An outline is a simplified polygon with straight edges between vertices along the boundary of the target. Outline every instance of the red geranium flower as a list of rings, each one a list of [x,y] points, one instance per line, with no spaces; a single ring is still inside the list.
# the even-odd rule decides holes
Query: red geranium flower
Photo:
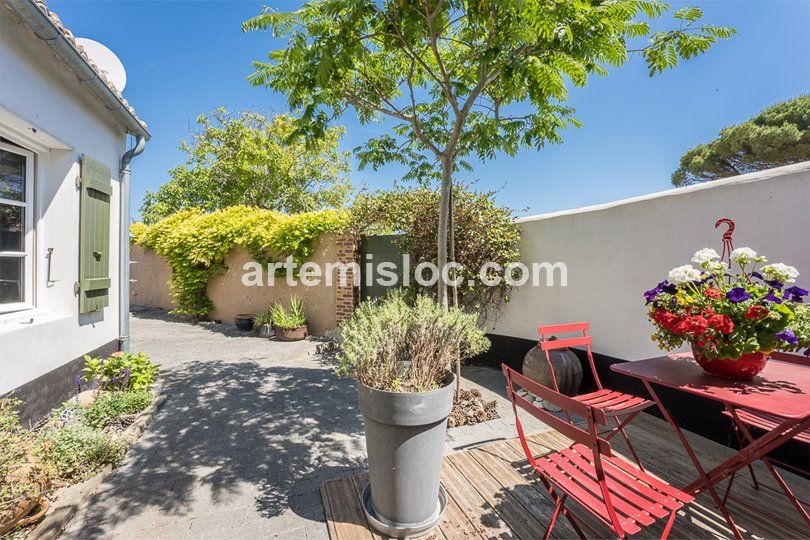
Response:
[[[757,320],[761,319],[765,317],[769,314],[768,310],[762,306],[756,305],[750,307],[744,315],[745,318],[753,320]]]
[[[710,326],[723,334],[730,334],[734,329],[734,324],[730,317],[726,315],[713,315],[709,320],[709,326]]]
[[[701,335],[706,332],[709,322],[707,319],[701,316],[692,316],[687,319],[688,331],[696,335]]]
[[[719,299],[722,297],[722,292],[718,289],[714,287],[709,287],[704,291],[704,295],[710,298]]]

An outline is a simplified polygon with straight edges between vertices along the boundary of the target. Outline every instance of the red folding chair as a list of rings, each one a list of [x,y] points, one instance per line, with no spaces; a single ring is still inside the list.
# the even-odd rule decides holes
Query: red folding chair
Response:
[[[783,422],[784,418],[754,410],[743,408],[735,409],[728,407],[722,413],[730,418],[741,449],[753,442],[752,428],[763,431],[767,433],[775,429]],[[773,477],[783,492],[797,510],[804,521],[810,525],[810,515],[805,507],[810,505],[796,496],[779,473],[775,469],[774,464],[806,476],[810,476],[810,471],[777,460],[767,456],[760,459]],[[776,351],[771,354],[771,359],[798,365],[810,370],[810,359],[800,355],[790,354]],[[792,439],[810,449],[810,430],[796,434]],[[755,490],[761,487],[750,464],[748,467]],[[736,473],[731,476],[725,492],[724,501],[728,499]]]
[[[537,474],[556,505],[543,538],[548,539],[560,513],[566,517],[580,538],[586,538],[577,521],[564,505],[569,497],[578,503],[620,538],[626,538],[628,534],[635,534],[663,518],[669,517],[661,536],[662,540],[670,534],[678,509],[693,501],[693,497],[638,469],[625,460],[613,455],[609,441],[599,436],[596,425],[607,425],[608,417],[603,410],[571,398],[542,385],[502,365],[507,382],[507,394],[512,403],[518,435],[529,464]],[[573,441],[571,447],[535,458],[524,433],[518,412],[519,407]],[[567,413],[583,417],[588,425],[585,430],[538,407],[516,393],[515,385],[559,407]]]
[[[537,327],[541,338],[540,347],[545,353],[551,374],[554,390],[560,392],[551,362],[549,351],[562,348],[585,346],[591,371],[598,389],[594,392],[579,395],[572,398],[577,401],[600,410],[607,418],[611,418],[616,427],[599,435],[605,435],[605,439],[609,440],[618,433],[622,435],[634,460],[643,472],[643,466],[624,428],[643,410],[656,404],[653,401],[619,391],[607,389],[603,387],[596,368],[591,348],[592,337],[588,335],[589,327],[589,322],[578,322],[577,323],[550,325]],[[581,332],[581,336],[558,339],[550,339],[554,334]]]

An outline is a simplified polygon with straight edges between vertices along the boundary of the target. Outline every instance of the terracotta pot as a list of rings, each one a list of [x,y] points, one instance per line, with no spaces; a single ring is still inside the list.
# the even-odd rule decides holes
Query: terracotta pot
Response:
[[[234,323],[237,329],[241,331],[251,331],[253,328],[253,323],[254,315],[250,314],[237,314],[234,319]]]
[[[295,328],[284,328],[276,326],[275,329],[275,336],[281,341],[300,341],[307,337],[307,326],[303,325]]]
[[[708,359],[702,353],[701,349],[694,344],[692,344],[693,357],[706,373],[719,377],[736,380],[751,380],[765,368],[770,353],[762,352],[751,353],[742,355],[738,358],[720,358]]]

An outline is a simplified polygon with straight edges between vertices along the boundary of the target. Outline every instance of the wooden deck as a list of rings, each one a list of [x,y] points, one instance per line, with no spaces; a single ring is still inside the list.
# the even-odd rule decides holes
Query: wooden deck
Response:
[[[450,498],[440,529],[430,536],[440,539],[482,538],[537,538],[542,535],[553,509],[551,500],[528,466],[518,441],[514,438],[446,456],[441,480]],[[745,469],[735,481],[728,507],[745,538],[810,538],[810,530],[782,493],[765,488],[753,490],[748,473]],[[661,420],[642,414],[630,426],[628,430],[646,468],[676,486],[683,486],[694,480],[697,475],[685,452],[667,424]],[[369,529],[361,509],[359,496],[367,480],[366,474],[329,481],[320,487],[329,533],[332,540],[381,538]],[[693,503],[680,511],[670,538],[732,538],[731,533],[708,495],[704,493]],[[686,434],[706,469],[734,453],[730,449],[693,434]],[[570,441],[553,431],[531,437],[539,454],[568,446]],[[608,529],[577,508],[576,503],[569,503],[569,507],[585,526],[584,531],[590,538],[611,537]],[[801,500],[810,501],[810,482],[786,472],[782,475]],[[564,518],[559,520],[553,534],[554,538],[576,538],[576,534]],[[776,483],[759,462],[755,467],[760,483],[776,488]],[[659,538],[664,522],[659,522],[638,534],[639,538]],[[779,514],[782,524],[753,512],[757,508],[767,508],[769,512]],[[613,448],[622,454],[625,450],[616,437]]]

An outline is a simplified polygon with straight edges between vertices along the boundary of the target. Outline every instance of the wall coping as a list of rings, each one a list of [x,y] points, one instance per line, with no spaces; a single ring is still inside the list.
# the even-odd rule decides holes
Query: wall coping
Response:
[[[712,181],[685,187],[671,189],[605,203],[582,207],[517,218],[514,222],[519,223],[544,220],[563,216],[602,211],[618,207],[661,198],[686,195],[695,192],[706,190],[716,189],[733,185],[752,183],[805,171],[810,172],[810,160],[799,163]]]

